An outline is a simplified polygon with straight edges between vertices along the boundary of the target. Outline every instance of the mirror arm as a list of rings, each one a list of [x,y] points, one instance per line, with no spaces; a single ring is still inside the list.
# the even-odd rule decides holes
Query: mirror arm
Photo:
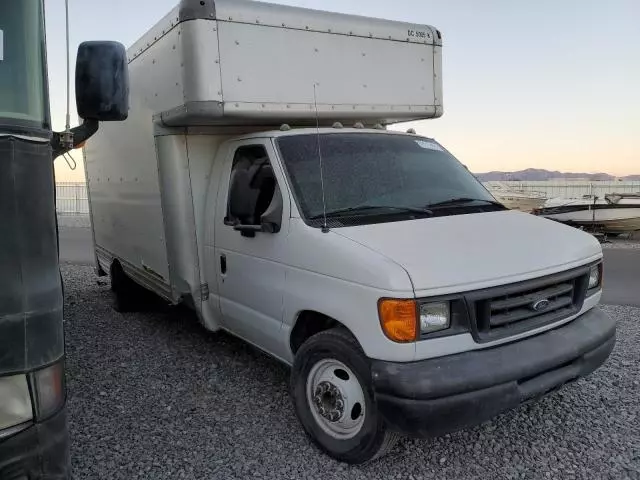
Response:
[[[86,141],[97,132],[100,123],[96,120],[87,119],[80,125],[71,129],[71,138],[73,145],[70,149],[68,145],[65,145],[64,139],[66,132],[54,132],[51,143],[53,151],[53,159],[55,159],[59,156],[64,154],[71,150],[76,148]]]
[[[254,237],[257,232],[263,232],[263,227],[259,225],[234,225],[233,229],[240,232],[242,236],[249,237]]]
[[[261,232],[263,231],[263,227],[259,225],[234,225],[234,230],[244,232],[242,231],[249,232]]]

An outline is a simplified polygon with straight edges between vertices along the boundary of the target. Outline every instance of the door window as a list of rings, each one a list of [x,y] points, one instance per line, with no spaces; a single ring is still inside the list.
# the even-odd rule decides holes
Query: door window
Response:
[[[235,151],[230,179],[230,186],[227,207],[227,213],[226,224],[231,225],[262,225],[265,213],[269,210],[276,195],[277,183],[268,155],[264,147],[260,145],[241,146]]]

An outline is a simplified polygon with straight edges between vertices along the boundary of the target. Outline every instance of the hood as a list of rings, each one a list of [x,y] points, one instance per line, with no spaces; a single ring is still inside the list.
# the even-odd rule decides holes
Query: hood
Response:
[[[483,288],[536,278],[577,267],[601,257],[602,251],[599,243],[593,236],[573,228],[542,218],[516,211],[493,212],[459,215],[341,228],[333,231],[373,250],[401,265],[409,273],[416,295],[436,295]]]

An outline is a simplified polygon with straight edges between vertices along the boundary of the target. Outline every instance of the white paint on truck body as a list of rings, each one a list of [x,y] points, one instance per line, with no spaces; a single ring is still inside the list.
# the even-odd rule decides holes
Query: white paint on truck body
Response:
[[[144,84],[138,84],[131,94],[143,96],[145,104],[167,125],[178,126],[184,125],[277,124],[286,121],[310,122],[314,117],[313,85],[317,86],[317,107],[320,117],[328,121],[356,119],[367,120],[371,124],[439,117],[442,113],[442,85],[439,34],[434,27],[246,1],[216,1],[216,18],[197,19],[180,22],[177,7],[129,49],[130,69],[145,71]]]
[[[209,330],[226,329],[285,362],[291,363],[290,334],[302,311],[316,311],[339,321],[352,331],[369,358],[405,362],[479,348],[486,348],[551,329],[568,319],[497,341],[477,344],[469,333],[406,343],[393,343],[381,330],[377,309],[380,298],[419,298],[506,285],[586,265],[602,257],[600,246],[590,236],[529,215],[506,211],[439,217],[329,229],[328,234],[304,221],[276,143],[279,137],[316,134],[314,126],[313,85],[317,84],[320,135],[337,132],[328,126],[337,120],[368,125],[432,118],[442,115],[441,40],[436,28],[237,0],[216,1],[216,17],[181,21],[179,8],[169,14],[130,49],[131,112],[125,123],[105,123],[84,149],[98,266],[106,272],[116,259],[133,279],[175,303],[187,300]],[[283,199],[281,231],[244,237],[225,221],[231,172],[235,155],[244,145],[264,149]],[[396,136],[407,135],[383,130],[343,128],[341,133]],[[580,314],[598,303],[599,293],[584,301]],[[282,122],[296,127],[286,132],[277,129]],[[430,145],[431,140],[413,135],[416,140]]]

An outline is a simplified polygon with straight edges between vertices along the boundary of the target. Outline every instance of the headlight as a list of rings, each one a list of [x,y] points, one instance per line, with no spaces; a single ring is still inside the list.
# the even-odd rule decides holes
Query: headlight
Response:
[[[33,414],[26,374],[4,377],[0,377],[0,438],[2,435],[2,430],[7,429],[32,420]]]
[[[423,335],[447,329],[451,326],[451,310],[449,301],[420,303],[412,299],[392,299],[387,298],[379,300],[378,307],[380,320],[383,331],[388,338],[396,342],[412,342],[418,340]]]
[[[420,330],[421,334],[425,334],[446,329],[450,327],[450,313],[449,302],[435,302],[431,303],[424,303],[420,305]]]
[[[601,273],[602,263],[591,267],[589,274],[588,289],[592,289],[600,286],[601,280]]]

